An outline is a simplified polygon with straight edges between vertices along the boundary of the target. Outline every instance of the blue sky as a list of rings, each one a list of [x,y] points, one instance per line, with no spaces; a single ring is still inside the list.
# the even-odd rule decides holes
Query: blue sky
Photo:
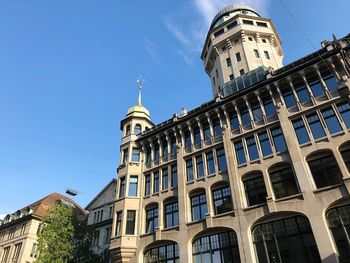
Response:
[[[137,102],[136,78],[141,74],[146,78],[143,93],[143,103],[151,112],[152,120],[156,123],[166,120],[183,107],[191,109],[211,99],[210,82],[204,71],[199,56],[208,25],[216,12],[233,1],[222,0],[130,1],[106,0],[102,1],[82,0],[68,0],[54,1],[46,0],[19,1],[3,0],[0,4],[0,72],[0,215],[12,212],[52,192],[64,193],[67,186],[81,192],[73,199],[84,206],[116,175],[116,169],[119,159],[119,145],[121,137],[119,122],[125,116],[126,110]],[[349,33],[347,14],[350,6],[349,0],[326,1],[322,0],[283,0],[291,11],[314,46],[320,48],[320,41],[332,38],[332,32],[340,37]],[[281,4],[281,0],[240,1],[253,5],[265,16],[272,18],[282,38],[286,64],[312,52],[313,48]]]

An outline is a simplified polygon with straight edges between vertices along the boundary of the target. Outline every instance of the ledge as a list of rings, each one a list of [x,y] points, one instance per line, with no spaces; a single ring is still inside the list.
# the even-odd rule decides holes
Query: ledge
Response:
[[[179,225],[175,225],[177,226],[174,226],[162,229],[162,232],[167,232],[173,230],[179,230]]]
[[[299,194],[293,194],[295,195],[288,196],[274,200],[276,202],[281,202],[297,198],[301,197],[302,198],[303,198],[303,194],[301,193],[297,193]]]
[[[243,211],[244,212],[252,210],[259,208],[260,208],[267,205],[267,202],[264,203],[255,205],[247,207],[242,209]]]
[[[330,190],[332,190],[344,185],[343,183],[339,183],[334,185],[328,186],[314,190],[313,193],[316,194]]]
[[[206,218],[199,220],[186,223],[187,226],[196,225],[194,224],[202,223],[206,221]]]
[[[216,215],[215,215],[211,217],[215,219],[216,218],[218,218],[228,216],[230,215],[235,216],[234,210],[230,211]]]

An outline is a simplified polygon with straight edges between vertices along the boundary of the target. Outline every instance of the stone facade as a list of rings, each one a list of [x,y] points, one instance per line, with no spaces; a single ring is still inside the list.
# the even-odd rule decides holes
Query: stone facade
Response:
[[[121,149],[121,160],[118,169],[118,181],[110,251],[115,262],[243,262],[347,262],[350,258],[349,228],[350,222],[350,96],[350,35],[341,39],[322,43],[322,49],[289,65],[281,67],[281,51],[276,59],[276,68],[267,70],[264,79],[239,89],[232,89],[227,95],[213,86],[215,99],[191,111],[172,118],[158,125],[153,125],[149,113],[140,103],[129,110],[125,119],[120,123],[123,134]],[[242,14],[227,18],[221,26],[242,18]],[[214,55],[223,69],[219,52]],[[267,21],[251,14],[248,18]],[[231,84],[222,78],[223,86]],[[247,71],[254,68],[247,65]]]

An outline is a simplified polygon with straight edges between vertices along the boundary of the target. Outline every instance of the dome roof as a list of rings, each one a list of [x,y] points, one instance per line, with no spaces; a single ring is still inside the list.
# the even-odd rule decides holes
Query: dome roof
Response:
[[[136,104],[136,105],[130,108],[129,109],[126,115],[126,117],[132,117],[130,116],[137,117],[147,117],[145,118],[150,119],[150,114],[149,110],[145,108],[145,107],[140,104]]]
[[[243,4],[231,4],[220,11],[214,18],[211,24],[210,29],[212,29],[218,26],[226,21],[232,17],[233,17],[239,14],[254,16],[260,17],[260,14],[250,6]]]

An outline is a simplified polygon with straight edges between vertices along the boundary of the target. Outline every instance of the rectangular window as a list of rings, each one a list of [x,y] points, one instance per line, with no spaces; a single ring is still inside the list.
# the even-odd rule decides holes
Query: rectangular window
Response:
[[[347,128],[350,129],[350,104],[349,102],[345,102],[337,105],[338,110]]]
[[[94,246],[98,246],[99,244],[100,231],[99,230],[95,230],[97,231],[94,231],[92,241],[92,245]]]
[[[135,227],[136,211],[132,210],[128,210],[127,212],[126,227],[125,233],[128,235],[134,235]]]
[[[267,96],[262,99],[265,111],[266,114],[268,119],[270,119],[274,117],[275,115],[276,117],[276,110],[271,97],[269,96]]]
[[[324,89],[323,88],[316,73],[313,73],[311,76],[307,77],[307,80],[310,88],[312,92],[315,97],[321,97],[325,95]]]
[[[119,198],[121,198],[125,197],[125,185],[126,181],[125,183],[126,180],[125,179],[127,178],[123,177],[121,178],[120,179],[120,185]]]
[[[224,148],[220,148],[216,150],[217,161],[218,165],[219,172],[223,172],[227,171],[227,164],[226,159],[225,152]]]
[[[6,247],[5,247],[3,251],[1,262],[7,263],[5,262],[7,262],[9,258],[10,246]]]
[[[308,142],[310,141],[309,136],[307,131],[303,120],[301,119],[299,119],[292,122],[299,144],[303,144]]]
[[[178,211],[178,203],[176,202],[172,202],[174,203],[166,204],[164,207],[164,224],[165,228],[176,226],[179,224]]]
[[[130,177],[129,190],[129,196],[137,197],[135,196],[137,196],[138,188],[138,176],[132,176]]]
[[[274,144],[277,152],[283,152],[287,150],[287,148],[283,134],[282,130],[279,126],[278,128],[271,129],[271,133],[273,138]]]
[[[251,120],[248,108],[245,106],[241,108],[240,108],[242,124],[243,124],[243,127],[251,127]]]
[[[283,97],[286,105],[288,109],[290,109],[296,107],[296,101],[293,93],[291,89],[292,88],[287,88],[283,90],[281,90],[282,94]]]
[[[111,227],[107,227],[106,229],[105,227],[105,242],[103,243],[108,244],[109,244],[111,236]]]
[[[204,177],[204,168],[202,155],[198,156],[196,158],[196,164],[197,178],[201,178]]]
[[[116,230],[115,234],[116,236],[120,236],[121,232],[122,215],[122,211],[118,211],[120,212],[117,212],[116,223]]]
[[[270,172],[270,177],[273,190],[274,190],[274,194],[277,199],[280,198],[297,194],[299,191],[291,168],[287,167],[273,172]]]
[[[218,31],[214,33],[214,37],[217,37],[223,34],[224,33],[224,29],[223,28]]]
[[[153,193],[158,193],[159,191],[159,171],[157,171],[153,173]]]
[[[320,122],[318,115],[315,112],[314,114],[307,116],[307,120],[314,138],[316,140],[325,137],[325,133],[323,128]]]
[[[229,80],[233,80],[234,79],[234,75],[232,74],[229,75]]]
[[[266,131],[259,134],[258,134],[260,145],[262,152],[263,156],[268,156],[272,154],[272,150],[271,145],[269,138],[269,137]]]
[[[184,138],[185,136],[185,149],[191,149],[192,144],[191,139],[191,135],[189,130],[185,131]]]
[[[241,69],[240,71],[240,75],[244,75],[245,73],[244,69]]]
[[[264,51],[265,58],[268,60],[270,60],[270,56],[268,51]]]
[[[331,134],[337,133],[341,131],[342,131],[339,121],[334,112],[331,106],[328,108],[322,111],[322,115]]]
[[[38,244],[37,243],[33,243],[32,249],[30,255],[30,257],[32,257],[36,258],[38,254]]]
[[[150,165],[151,163],[151,158],[152,160],[151,155],[151,148],[150,147],[146,147],[146,154],[145,152],[146,158],[146,165]]]
[[[241,60],[241,56],[239,52],[235,54],[236,56],[237,63],[238,62],[242,61]]]
[[[128,161],[128,149],[124,149],[123,152],[123,157],[122,164],[126,164]]]
[[[236,156],[237,161],[239,165],[246,163],[246,159],[243,145],[242,141],[239,141],[234,144]]]
[[[155,162],[159,162],[160,156],[160,147],[158,143],[157,142],[154,146],[154,160]]]
[[[232,22],[231,24],[227,25],[227,29],[229,30],[235,28],[237,25],[238,27],[238,25],[237,21]]]
[[[260,57],[259,53],[257,49],[254,49],[254,53],[256,58],[260,58]]]
[[[187,178],[187,182],[193,181],[194,177],[193,176],[193,166],[192,159],[190,159],[186,161],[186,170]]]
[[[139,162],[140,160],[140,149],[138,148],[132,148],[132,162]]]
[[[207,212],[207,208],[206,197],[205,193],[197,195],[191,197],[191,207],[192,217],[192,221],[196,221],[200,220],[205,219],[206,214]]]
[[[231,129],[235,131],[235,130],[239,130],[239,122],[238,117],[236,112],[231,112],[229,116],[230,116],[230,119]]]
[[[248,206],[258,205],[259,204],[266,203],[266,199],[267,195],[263,176],[262,175],[257,176],[257,177],[250,179],[244,181],[244,186],[247,200]]]
[[[256,143],[254,136],[252,136],[246,139],[246,140],[249,156],[250,161],[252,161],[258,159],[259,157],[258,151]]]
[[[146,233],[150,233],[155,231],[158,226],[158,208],[154,208],[146,210]]]
[[[145,175],[145,196],[151,195],[150,194],[151,186],[151,177],[148,173],[148,175]]]
[[[174,158],[177,154],[177,152],[176,139],[177,138],[173,137],[171,139],[171,154]]]
[[[221,121],[217,118],[213,120],[213,124],[214,136],[216,138],[221,136],[222,134],[222,130],[220,122]]]
[[[25,222],[23,225],[22,223],[21,232],[20,230],[20,235],[24,235],[25,234],[26,226],[27,226]]]
[[[310,102],[311,100],[310,96],[306,87],[304,83],[300,82],[295,84],[295,89],[298,96],[300,102],[304,104]]]
[[[261,104],[257,101],[255,101],[251,103],[251,106],[254,120],[256,123],[260,123],[263,122],[263,115],[260,105]]]
[[[226,61],[227,67],[231,67],[232,66],[231,59],[230,58],[226,58]]]
[[[12,262],[18,262],[19,256],[21,251],[22,243],[17,243],[19,244],[15,244],[14,252],[13,253]]]
[[[168,188],[168,181],[169,183],[168,176],[168,167],[167,167],[163,169],[162,172],[162,190],[167,190]]]
[[[173,166],[171,166],[171,187],[177,187],[178,180],[177,177],[177,166],[175,165]]]
[[[163,140],[162,143],[162,157],[165,159],[169,158],[168,157],[168,142],[167,140]]]
[[[113,218],[114,208],[114,206],[110,206],[112,207],[109,207],[109,218]]]
[[[254,24],[253,21],[249,20],[247,20],[243,19],[243,24],[252,25]]]
[[[261,22],[257,22],[257,26],[264,27],[268,27],[267,23]]]
[[[195,127],[194,129],[193,127],[194,140],[194,144],[197,148],[198,147],[201,145],[201,138],[200,131],[199,127]]]
[[[205,122],[203,125],[204,141],[206,142],[211,140],[211,135],[210,126],[208,122]]]
[[[337,91],[339,85],[336,79],[332,73],[328,71],[326,72],[321,74],[324,82],[325,82],[326,86],[328,87],[329,91],[333,92]]]
[[[214,161],[213,152],[210,152],[206,153],[206,159],[207,169],[207,173],[208,175],[215,174],[215,165]]]
[[[213,190],[213,201],[216,215],[228,212],[233,210],[230,188],[227,186],[224,187],[219,189],[217,189]]]

